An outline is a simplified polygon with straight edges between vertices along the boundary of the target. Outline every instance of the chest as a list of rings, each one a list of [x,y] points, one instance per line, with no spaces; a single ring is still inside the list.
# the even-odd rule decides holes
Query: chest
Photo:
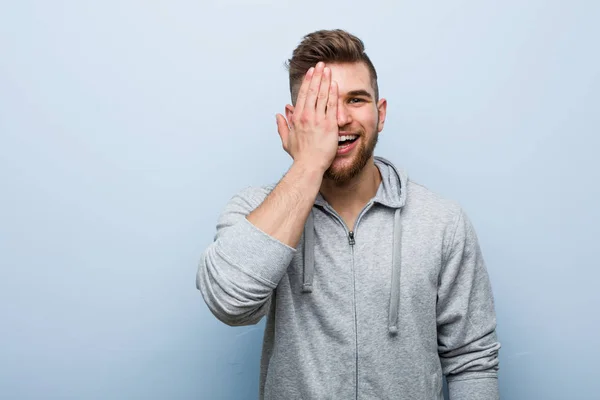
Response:
[[[400,282],[404,294],[411,296],[435,295],[437,288],[442,259],[443,235],[430,228],[431,224],[419,223],[419,218],[401,218],[399,227],[394,224],[394,209],[381,208],[367,212],[352,219],[321,211],[314,214],[314,262],[313,283],[314,287],[324,286],[331,290],[345,290],[352,288],[365,296],[372,297],[382,296],[387,299],[391,288],[395,246],[400,248]],[[304,252],[306,244],[302,238],[296,255],[289,270],[293,276],[300,276],[304,268]],[[399,240],[395,241],[394,230],[401,229]],[[298,285],[302,282],[291,282]]]

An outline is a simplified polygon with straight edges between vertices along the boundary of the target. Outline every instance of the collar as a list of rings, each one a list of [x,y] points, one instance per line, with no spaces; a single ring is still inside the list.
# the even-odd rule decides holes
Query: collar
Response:
[[[380,172],[382,180],[376,193],[371,202],[377,203],[392,208],[400,208],[404,206],[406,202],[408,177],[404,171],[400,171],[395,167],[391,161],[379,156],[374,156],[374,163]],[[324,206],[329,205],[319,191],[315,201],[315,205]]]

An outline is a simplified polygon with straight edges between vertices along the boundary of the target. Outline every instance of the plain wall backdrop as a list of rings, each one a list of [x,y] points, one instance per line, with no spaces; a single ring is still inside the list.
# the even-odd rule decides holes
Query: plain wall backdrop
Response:
[[[600,400],[597,388],[600,319],[599,266],[600,96],[599,1],[414,1],[382,2],[188,1],[1,1],[0,5],[0,399],[256,399],[263,322],[251,327],[228,328],[210,314],[194,284],[199,255],[213,238],[217,216],[231,196],[245,186],[278,181],[292,162],[282,149],[274,118],[290,102],[284,62],[305,34],[318,29],[344,28],[362,38],[379,74],[380,94],[389,100],[388,119],[375,154],[389,158],[423,185],[462,204],[477,228],[495,293],[501,351],[500,383],[503,400]]]

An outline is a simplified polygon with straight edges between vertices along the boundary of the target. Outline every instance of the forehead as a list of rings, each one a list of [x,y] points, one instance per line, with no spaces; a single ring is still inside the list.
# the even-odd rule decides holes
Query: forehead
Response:
[[[374,95],[369,71],[367,66],[363,62],[351,63],[335,64],[337,63],[326,64],[331,70],[332,76],[332,80],[334,80],[338,83],[339,93],[341,96],[350,91],[359,90],[365,90]]]

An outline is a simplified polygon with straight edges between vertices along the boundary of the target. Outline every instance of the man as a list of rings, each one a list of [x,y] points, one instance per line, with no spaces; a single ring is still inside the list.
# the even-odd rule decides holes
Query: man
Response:
[[[215,239],[202,255],[196,283],[212,313],[226,324],[236,326],[255,324],[267,315],[262,354],[259,398],[264,399],[442,399],[442,375],[447,376],[451,400],[491,400],[499,398],[497,380],[499,344],[495,332],[496,325],[492,291],[474,229],[460,207],[408,179],[390,161],[372,155],[386,118],[386,100],[379,98],[376,73],[360,39],[341,30],[315,32],[306,36],[288,62],[293,105],[286,105],[285,116],[277,114],[277,124],[283,147],[294,161],[278,184],[244,189],[232,198],[219,217]]]

